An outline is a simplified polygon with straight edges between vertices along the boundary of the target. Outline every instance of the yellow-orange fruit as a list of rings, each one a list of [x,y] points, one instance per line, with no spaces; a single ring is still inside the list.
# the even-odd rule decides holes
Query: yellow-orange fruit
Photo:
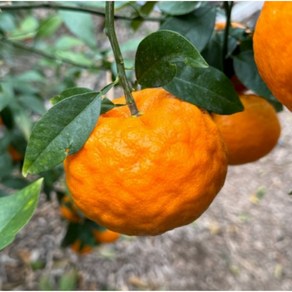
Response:
[[[244,107],[244,111],[229,115],[218,115],[214,114],[213,117],[222,135],[226,145],[228,154],[229,164],[234,165],[242,164],[255,161],[268,154],[276,145],[281,133],[281,126],[275,110],[271,104],[261,97],[254,95],[241,95],[240,99]]]
[[[157,235],[171,229],[191,223],[201,215],[209,206],[223,185],[225,180],[227,169],[227,160],[224,144],[217,127],[208,113],[189,103],[181,100],[161,88],[155,88],[132,92],[141,116],[131,116],[127,106],[117,107],[102,115],[84,146],[76,153],[67,157],[65,163],[66,180],[76,206],[90,219],[103,226],[116,232],[131,235]],[[123,97],[114,101],[120,104],[126,102]]]

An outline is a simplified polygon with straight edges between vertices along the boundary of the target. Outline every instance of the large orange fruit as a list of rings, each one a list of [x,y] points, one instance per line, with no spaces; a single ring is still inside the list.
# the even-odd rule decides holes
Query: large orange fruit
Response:
[[[268,154],[276,145],[280,135],[281,129],[279,120],[276,112],[271,104],[261,97],[254,95],[241,95],[240,99],[244,107],[244,111],[230,115],[213,115],[214,120],[218,126],[226,144],[228,154],[229,164],[234,165],[242,164],[255,161]]]
[[[287,2],[278,1],[276,2],[265,2],[257,22],[256,25],[253,39],[255,60],[259,73],[275,97],[291,111],[292,111],[292,31],[292,2],[287,1]]]
[[[189,103],[175,97],[163,89],[155,88],[134,92],[133,96],[140,111],[140,116],[131,116],[127,106],[117,107],[102,115],[86,143],[80,151],[66,158],[65,163],[66,181],[76,205],[90,219],[103,226],[116,232],[131,235],[157,235],[174,228],[191,223],[206,210],[224,183],[227,170],[227,160],[224,144],[217,127],[208,113]],[[125,97],[116,100],[118,104],[125,103]]]

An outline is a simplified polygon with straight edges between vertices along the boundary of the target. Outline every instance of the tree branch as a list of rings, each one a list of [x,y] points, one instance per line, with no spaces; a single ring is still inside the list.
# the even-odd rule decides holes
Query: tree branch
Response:
[[[103,17],[105,17],[105,12],[90,8],[73,6],[69,5],[61,5],[53,3],[42,3],[38,4],[29,5],[25,4],[19,5],[4,6],[0,6],[1,11],[25,10],[42,9],[50,9],[65,10],[79,12],[87,13]],[[132,21],[135,20],[140,20],[158,22],[159,22],[165,19],[164,18],[154,17],[148,17],[139,15],[134,17],[130,17],[121,15],[115,15],[114,18],[117,19]]]
[[[59,62],[64,63],[78,67],[85,69],[89,69],[100,70],[100,67],[96,66],[89,66],[78,63],[75,62],[65,58],[58,57],[54,55],[49,54],[41,50],[39,50],[35,48],[21,44],[21,43],[9,40],[5,38],[1,38],[0,41],[0,43],[9,45],[15,48],[23,50],[28,52],[34,54],[38,55],[47,59]]]

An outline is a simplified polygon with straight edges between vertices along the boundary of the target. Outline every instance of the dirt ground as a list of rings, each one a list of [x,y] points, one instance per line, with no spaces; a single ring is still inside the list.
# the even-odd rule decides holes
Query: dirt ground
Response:
[[[58,282],[63,273],[75,271],[78,279],[77,290],[292,290],[292,198],[289,194],[292,189],[292,114],[285,110],[279,114],[282,125],[282,134],[278,145],[269,155],[255,163],[230,167],[225,185],[208,210],[194,223],[155,237],[132,237],[124,236],[116,243],[103,246],[97,249],[90,255],[78,256],[68,249],[59,248],[66,227],[58,215],[56,200],[49,204],[42,199],[32,221],[21,231],[14,243],[0,253],[0,290],[38,290],[43,289],[45,281],[51,281],[55,290],[58,290]],[[31,263],[43,263],[38,268]]]

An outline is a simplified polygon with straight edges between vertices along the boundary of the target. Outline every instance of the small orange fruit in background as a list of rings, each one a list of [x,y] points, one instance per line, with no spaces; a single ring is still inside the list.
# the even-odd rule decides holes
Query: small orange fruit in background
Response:
[[[275,147],[280,136],[281,128],[280,123],[275,110],[269,102],[258,96],[249,94],[251,95],[241,95],[240,99],[244,107],[244,111],[230,115],[213,115],[214,120],[218,126],[225,142],[228,151],[229,165],[235,165],[253,162],[266,155]]]
[[[14,162],[18,162],[23,160],[24,156],[24,154],[23,154],[19,151],[12,145],[9,145],[7,150],[8,150],[9,155],[10,153],[11,158]],[[2,119],[0,116],[0,126],[4,126],[4,124]]]
[[[71,222],[77,223],[81,221],[82,219],[79,215],[78,210],[69,196],[64,196],[62,199],[59,209],[61,216],[68,221]]]
[[[255,60],[259,73],[264,81],[275,97],[291,111],[292,111],[292,31],[292,2],[273,1],[271,2],[265,2],[255,27],[254,37],[253,38],[254,54]]]
[[[117,241],[119,239],[120,235],[119,233],[107,229],[105,230],[94,230],[93,233],[95,239],[97,243],[111,243]]]
[[[93,251],[93,247],[85,244],[83,245],[81,240],[79,239],[77,239],[70,247],[73,251],[81,255],[84,255],[92,252]]]
[[[227,158],[223,141],[216,125],[208,113],[189,103],[182,101],[161,88],[151,88],[133,92],[133,96],[140,111],[141,116],[131,116],[127,106],[117,107],[100,116],[99,120],[89,138],[81,150],[74,154],[67,157],[64,164],[67,184],[77,207],[90,219],[103,226],[118,233],[133,235],[157,235],[171,229],[191,223],[196,219],[206,210],[222,187],[225,180],[227,169]],[[117,104],[125,104],[125,97],[114,100]]]
[[[8,151],[13,161],[18,162],[18,161],[22,161],[24,157],[24,155],[22,154],[17,150],[16,149],[14,146],[10,145],[8,147]]]
[[[219,21],[215,23],[215,30],[224,30],[226,26],[226,22],[224,21]],[[242,24],[238,22],[231,22],[231,27],[234,28],[238,28],[245,29],[245,26]]]

